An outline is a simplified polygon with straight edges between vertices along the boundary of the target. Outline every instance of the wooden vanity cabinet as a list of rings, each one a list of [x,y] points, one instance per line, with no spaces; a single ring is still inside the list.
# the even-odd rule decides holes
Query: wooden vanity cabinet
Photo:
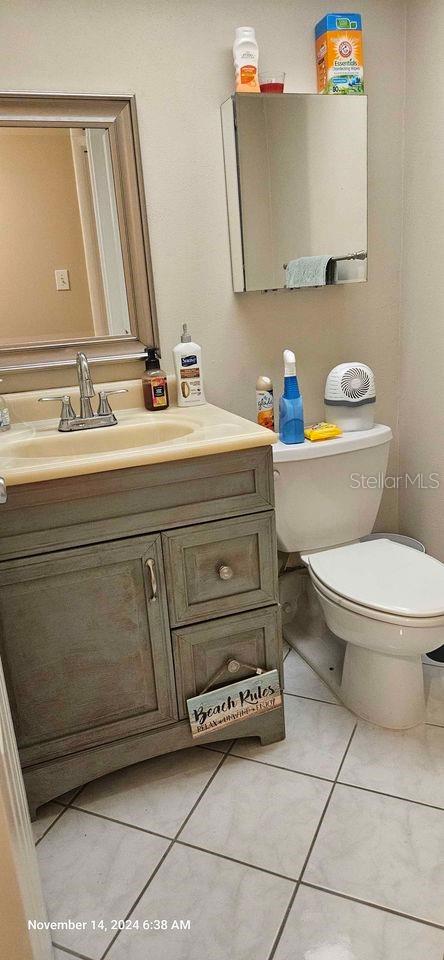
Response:
[[[40,804],[72,788],[127,764],[194,744],[186,715],[186,699],[202,691],[230,657],[255,666],[283,669],[278,600],[271,449],[266,447],[185,461],[13,487],[1,512],[0,547],[0,649],[31,812]],[[281,709],[230,726],[229,737],[258,735],[264,743],[284,738],[283,713]],[[228,737],[225,730],[207,736],[208,742]],[[243,667],[236,679],[249,674]]]

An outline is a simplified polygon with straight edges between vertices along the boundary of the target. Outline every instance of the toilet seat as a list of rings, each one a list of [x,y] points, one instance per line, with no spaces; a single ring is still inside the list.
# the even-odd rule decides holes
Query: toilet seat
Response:
[[[437,560],[401,544],[383,539],[361,542],[306,555],[302,558],[308,563],[313,580],[319,590],[335,603],[368,617],[382,621],[414,626],[438,625],[444,621],[444,564]]]

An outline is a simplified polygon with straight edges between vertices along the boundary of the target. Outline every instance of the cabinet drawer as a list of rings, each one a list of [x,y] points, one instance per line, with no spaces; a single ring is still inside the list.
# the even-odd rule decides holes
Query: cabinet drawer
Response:
[[[276,606],[215,620],[210,623],[189,626],[173,631],[173,652],[176,674],[179,717],[187,717],[186,699],[200,694],[230,659],[236,659],[248,665],[265,667],[269,669],[282,668],[282,650],[279,607]],[[227,672],[214,686],[219,686],[240,680],[252,674],[250,670],[242,668],[236,673],[231,675]]]
[[[275,535],[274,516],[273,512],[265,514],[215,522],[169,532],[162,534],[166,568],[168,598],[171,623],[177,625],[241,611],[261,605],[277,602],[277,559]]]

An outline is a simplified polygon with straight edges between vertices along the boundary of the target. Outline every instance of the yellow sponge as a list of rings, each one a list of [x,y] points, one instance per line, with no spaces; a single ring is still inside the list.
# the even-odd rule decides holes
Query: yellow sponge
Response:
[[[342,435],[342,430],[333,423],[321,422],[306,428],[304,432],[306,438],[311,441],[319,441],[334,438]]]

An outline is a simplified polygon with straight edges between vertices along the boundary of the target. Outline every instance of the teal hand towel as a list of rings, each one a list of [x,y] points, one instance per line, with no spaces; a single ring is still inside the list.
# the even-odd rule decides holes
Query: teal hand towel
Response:
[[[305,287],[322,286],[326,284],[327,272],[327,268],[330,258],[329,256],[312,256],[310,257],[303,257],[289,261],[287,264],[285,272],[285,284],[286,288],[298,288]]]

